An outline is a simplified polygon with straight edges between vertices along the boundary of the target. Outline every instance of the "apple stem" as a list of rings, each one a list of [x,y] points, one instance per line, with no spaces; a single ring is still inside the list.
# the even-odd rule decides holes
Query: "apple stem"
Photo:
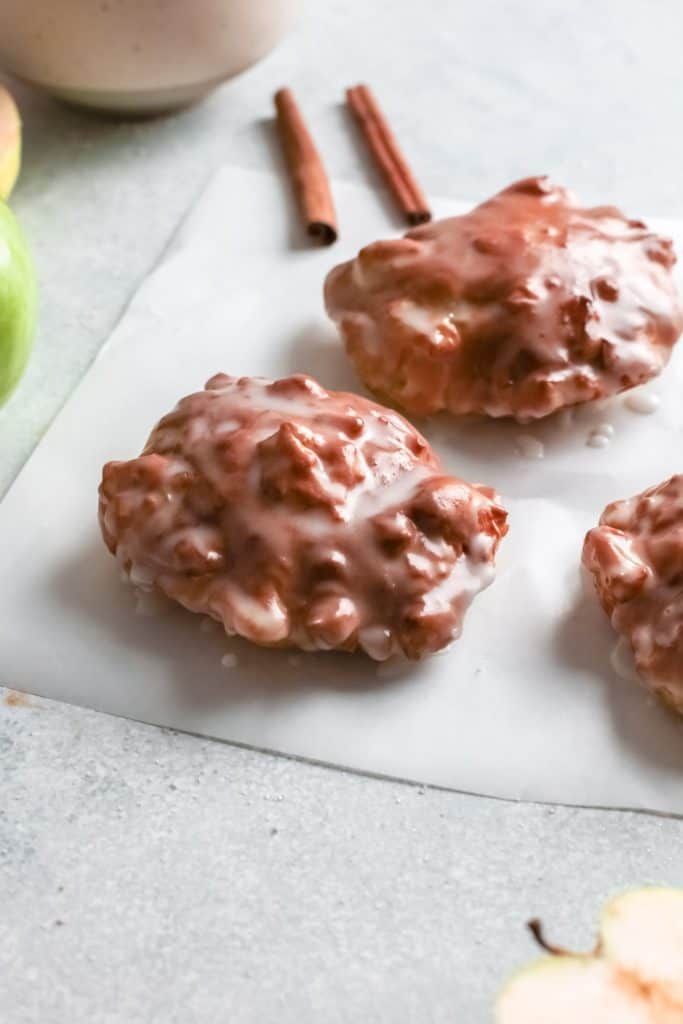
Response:
[[[544,935],[542,923],[538,917],[527,921],[527,927],[535,940],[542,949],[548,953],[555,956],[564,956],[568,955],[568,951],[561,947],[552,944],[547,941]]]

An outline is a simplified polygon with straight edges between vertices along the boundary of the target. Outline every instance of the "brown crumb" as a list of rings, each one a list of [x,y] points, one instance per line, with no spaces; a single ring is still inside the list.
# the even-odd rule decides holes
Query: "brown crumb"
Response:
[[[28,695],[21,692],[11,690],[7,692],[4,698],[5,705],[11,707],[32,707],[33,705]]]

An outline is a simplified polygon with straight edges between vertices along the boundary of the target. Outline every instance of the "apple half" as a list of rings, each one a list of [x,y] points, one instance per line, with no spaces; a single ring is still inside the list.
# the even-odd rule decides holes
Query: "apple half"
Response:
[[[536,922],[531,923],[532,930],[550,954],[515,975],[501,993],[496,1009],[496,1024],[654,1024],[683,1024],[683,890],[650,888],[628,892],[608,903],[602,915],[598,945],[592,954],[572,954],[544,943]]]

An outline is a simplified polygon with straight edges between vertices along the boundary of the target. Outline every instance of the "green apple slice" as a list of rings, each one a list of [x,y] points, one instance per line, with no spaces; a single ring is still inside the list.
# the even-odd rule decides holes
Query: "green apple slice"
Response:
[[[0,203],[0,406],[16,385],[26,365],[32,347],[36,308],[36,286],[33,265],[23,234],[14,216],[5,204]]]

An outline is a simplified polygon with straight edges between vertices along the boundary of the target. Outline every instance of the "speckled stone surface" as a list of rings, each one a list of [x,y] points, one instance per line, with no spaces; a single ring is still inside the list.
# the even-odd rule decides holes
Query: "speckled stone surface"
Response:
[[[0,1017],[4,1024],[175,1024],[255,1022],[488,1022],[495,991],[506,974],[535,954],[522,925],[530,914],[542,914],[559,940],[588,947],[599,903],[617,888],[648,881],[683,885],[682,823],[652,816],[509,804],[369,779],[172,733],[37,699],[26,702],[0,690]],[[103,342],[141,278],[157,259],[176,223],[214,167],[224,161],[257,168],[270,165],[272,137],[265,123],[274,87],[294,84],[333,174],[361,181],[371,175],[337,105],[345,85],[367,78],[375,87],[426,186],[433,192],[482,198],[517,176],[546,171],[576,188],[587,201],[616,201],[633,213],[683,215],[680,173],[683,138],[677,130],[683,75],[679,54],[683,12],[674,0],[655,5],[567,0],[460,3],[399,0],[331,0],[310,6],[300,26],[271,57],[196,108],[156,122],[128,124],[99,120],[19,88],[25,122],[25,170],[13,203],[31,238],[41,279],[42,317],[36,353],[22,386],[0,416],[0,492],[5,489]]]

